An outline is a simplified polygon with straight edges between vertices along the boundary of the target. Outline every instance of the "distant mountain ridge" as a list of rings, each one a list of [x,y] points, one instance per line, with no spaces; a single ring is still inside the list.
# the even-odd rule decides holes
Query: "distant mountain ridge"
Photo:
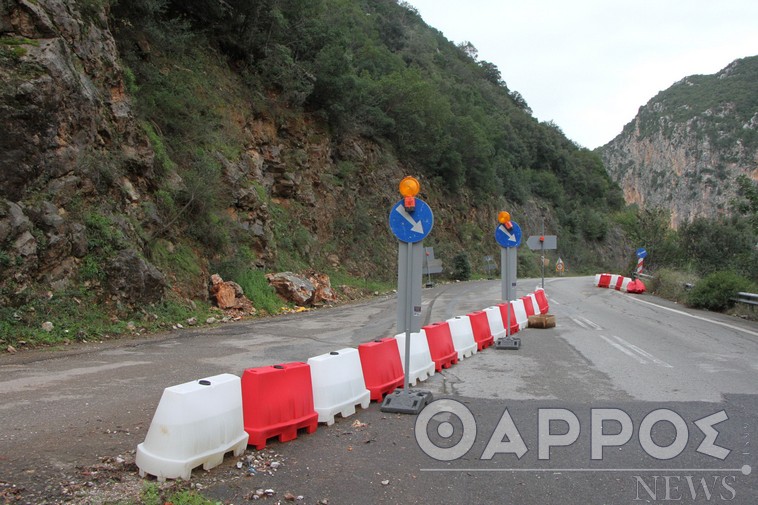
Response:
[[[675,228],[698,217],[728,216],[737,190],[736,178],[742,173],[758,181],[758,55],[736,60],[715,75],[697,75],[686,77],[651,99],[611,142],[597,149],[611,178],[621,186],[626,202],[644,208],[665,208],[671,211],[671,225]]]

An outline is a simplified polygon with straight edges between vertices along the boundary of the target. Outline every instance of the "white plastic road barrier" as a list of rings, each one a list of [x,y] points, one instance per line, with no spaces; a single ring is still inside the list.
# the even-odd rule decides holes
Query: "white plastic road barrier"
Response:
[[[610,282],[609,283],[608,287],[611,289],[616,289],[616,287],[617,283],[622,276],[621,276],[617,274],[611,274]]]
[[[423,331],[410,334],[410,363],[412,367],[408,373],[405,361],[405,333],[400,333],[395,336],[397,343],[404,372],[408,374],[408,380],[410,385],[414,385],[419,381],[423,381],[435,374],[435,364],[432,359],[427,339]]]
[[[629,284],[632,280],[633,279],[627,277],[623,277],[620,286],[617,287],[618,290],[623,292],[627,292],[627,289]]]
[[[202,464],[204,469],[208,470],[222,463],[225,453],[233,451],[235,457],[241,456],[247,447],[248,436],[244,428],[240,377],[230,374],[219,375],[166,388],[159,403],[144,441],[137,446],[136,461],[140,476],[153,475],[160,481],[179,478],[190,480],[192,469]]]
[[[520,329],[525,329],[528,325],[528,318],[525,307],[523,299],[517,299],[510,301],[514,308],[514,312]]]
[[[483,310],[487,315],[491,333],[496,341],[506,335],[505,326],[499,305],[486,308]]]
[[[350,348],[345,348],[310,358],[306,361],[310,367],[313,395],[314,409],[318,414],[318,421],[330,425],[334,424],[336,414],[346,417],[355,414],[356,410],[355,406],[359,404],[365,409],[370,405],[370,392],[365,385],[358,349]]]
[[[455,350],[458,352],[458,359],[461,360],[467,357],[471,356],[477,352],[477,345],[474,336],[471,322],[468,316],[457,316],[446,321],[449,326]]]
[[[534,312],[535,316],[540,314],[540,310],[539,303],[538,301],[535,293],[530,293],[525,296],[527,296],[531,299]]]

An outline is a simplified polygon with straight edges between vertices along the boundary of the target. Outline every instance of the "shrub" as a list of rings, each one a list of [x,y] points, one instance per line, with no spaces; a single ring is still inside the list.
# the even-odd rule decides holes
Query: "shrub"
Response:
[[[752,288],[752,283],[733,272],[727,271],[720,271],[709,275],[696,284],[690,293],[687,304],[693,307],[716,311],[722,311],[734,305],[733,299],[739,291],[748,291]]]
[[[466,281],[470,279],[471,275],[471,267],[468,255],[464,252],[457,254],[453,259],[452,274],[452,278],[455,280]]]
[[[686,302],[690,293],[689,289],[698,281],[697,276],[679,271],[667,269],[662,269],[656,272],[655,279],[650,282],[648,287],[650,291],[663,298],[681,303]]]

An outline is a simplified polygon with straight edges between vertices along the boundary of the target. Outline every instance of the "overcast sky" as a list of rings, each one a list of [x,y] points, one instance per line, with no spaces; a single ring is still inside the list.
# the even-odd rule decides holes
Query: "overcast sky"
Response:
[[[479,50],[479,58],[496,64],[509,88],[521,94],[540,121],[554,121],[570,139],[585,147],[593,149],[613,139],[636,114],[638,109],[658,93],[688,75],[716,73],[737,58],[758,55],[758,0],[408,0],[419,12],[427,24],[441,31],[446,38],[456,43],[469,41]]]

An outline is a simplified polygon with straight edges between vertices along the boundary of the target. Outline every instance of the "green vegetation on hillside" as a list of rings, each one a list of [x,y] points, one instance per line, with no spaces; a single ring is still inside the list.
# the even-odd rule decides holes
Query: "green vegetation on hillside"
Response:
[[[664,134],[670,134],[674,125],[681,125],[695,119],[691,126],[702,140],[706,138],[717,148],[722,151],[727,151],[734,146],[741,145],[741,151],[747,153],[755,152],[758,148],[758,129],[754,124],[752,128],[744,127],[753,120],[758,104],[758,94],[755,90],[758,79],[758,56],[739,59],[717,74],[689,76],[653,97],[640,113],[640,133],[643,138],[652,134],[660,129],[662,116],[666,117]],[[631,123],[625,127],[625,131],[633,127]]]
[[[375,142],[428,181],[428,187],[446,195],[476,195],[475,204],[521,205],[534,199],[546,200],[557,216],[563,232],[591,242],[603,240],[608,226],[607,212],[624,204],[619,189],[609,180],[598,157],[568,140],[554,123],[538,123],[519,93],[509,90],[496,66],[478,59],[472,45],[456,45],[425,24],[413,7],[390,0],[282,0],[246,1],[186,0],[140,0],[116,3],[111,11],[136,105],[164,171],[163,203],[158,210],[197,240],[204,247],[218,251],[246,244],[221,210],[228,204],[219,190],[218,150],[234,162],[242,151],[242,109],[284,125],[309,117],[321,122],[335,140],[359,137]],[[309,246],[302,252],[287,245],[294,235],[276,233],[278,223],[298,223],[297,209],[270,206],[273,215],[277,266],[307,265],[319,261]],[[353,178],[360,168],[338,158],[338,182]],[[358,241],[363,230],[353,222],[343,222],[340,230]],[[170,187],[171,166],[187,182],[198,181],[183,188]],[[202,207],[194,197],[198,188],[216,190],[204,198]],[[315,242],[306,228],[295,244]]]

